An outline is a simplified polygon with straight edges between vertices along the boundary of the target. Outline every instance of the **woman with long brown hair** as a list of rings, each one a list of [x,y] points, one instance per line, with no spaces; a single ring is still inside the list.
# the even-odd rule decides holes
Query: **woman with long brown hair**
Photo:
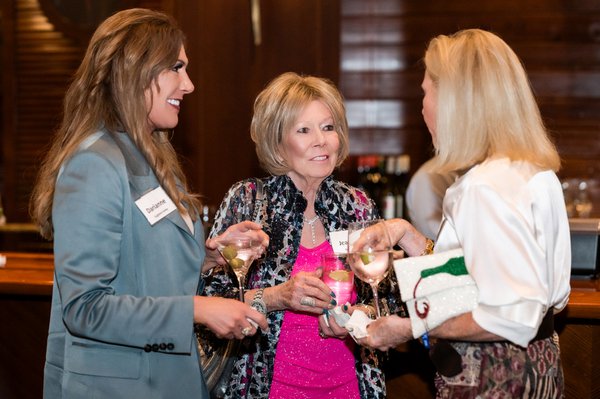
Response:
[[[203,229],[198,215],[199,201],[189,190],[168,137],[176,126],[183,97],[195,90],[186,70],[188,62],[184,46],[184,35],[172,18],[162,13],[143,9],[132,9],[117,13],[101,24],[93,36],[83,60],[65,96],[63,119],[41,168],[31,201],[31,213],[45,238],[54,238],[55,275],[45,371],[44,398],[102,397],[107,398],[209,398],[199,365],[193,323],[204,324],[220,337],[240,339],[268,326],[263,315],[239,301],[200,296],[203,286],[201,273],[223,261],[217,252],[215,239],[204,242]],[[258,239],[266,245],[268,238],[255,223],[246,222],[234,226],[224,234],[241,231]]]

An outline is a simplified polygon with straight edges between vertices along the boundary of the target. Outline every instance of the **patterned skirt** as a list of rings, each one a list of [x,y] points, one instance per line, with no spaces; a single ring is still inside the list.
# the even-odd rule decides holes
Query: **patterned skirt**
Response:
[[[547,399],[562,398],[564,391],[564,379],[560,356],[558,336],[555,332],[551,337],[530,343],[526,349],[508,342],[474,342],[455,342],[451,343],[461,356],[463,369],[461,373],[456,376],[449,378],[436,374],[435,380],[437,399],[470,399],[483,398],[506,399],[510,398]]]

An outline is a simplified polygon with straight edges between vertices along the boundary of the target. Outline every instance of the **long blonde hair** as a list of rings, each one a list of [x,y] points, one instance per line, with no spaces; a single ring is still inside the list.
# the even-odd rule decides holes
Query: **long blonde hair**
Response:
[[[169,141],[170,130],[156,130],[151,133],[145,94],[157,81],[158,75],[175,64],[186,38],[172,18],[162,13],[145,9],[136,8],[119,12],[108,18],[99,26],[91,39],[84,57],[65,95],[62,120],[40,169],[30,202],[30,213],[34,222],[39,225],[42,236],[51,239],[53,235],[51,213],[56,180],[60,167],[73,154],[84,139],[100,129],[105,129],[110,133],[125,131],[144,155],[154,171],[160,183],[182,212],[188,212],[194,221],[197,217],[200,204],[197,195],[188,193],[187,184],[174,150]]]
[[[504,41],[492,33],[477,29],[467,29],[450,36],[440,35],[433,39],[428,46],[425,56],[426,72],[431,79],[437,91],[436,150],[440,169],[447,171],[465,169],[490,157],[504,156],[514,160],[528,161],[543,169],[550,169],[556,171],[560,168],[560,157],[545,128],[525,71],[518,57]]]

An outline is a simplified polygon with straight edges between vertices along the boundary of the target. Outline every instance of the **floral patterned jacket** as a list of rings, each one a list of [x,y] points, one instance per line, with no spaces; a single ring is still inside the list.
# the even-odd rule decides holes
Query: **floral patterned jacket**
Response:
[[[288,280],[297,257],[301,238],[304,211],[308,202],[287,175],[262,178],[266,204],[262,221],[263,229],[271,238],[265,257],[251,268],[246,285],[249,289],[275,286]],[[275,354],[283,317],[285,311],[273,311],[268,313],[269,331],[257,335],[249,348],[239,357],[235,365],[226,397],[255,399],[268,397],[273,375]],[[378,212],[372,200],[362,191],[329,177],[323,181],[316,196],[315,209],[327,232],[345,229],[351,221],[378,218]],[[249,179],[234,184],[227,193],[216,215],[210,236],[213,237],[221,233],[229,226],[244,220],[251,220],[254,209],[257,179]],[[384,375],[382,369],[382,353],[357,346],[355,351],[356,369],[362,399],[382,398],[386,396]],[[217,269],[206,281],[205,295],[237,297],[235,280],[222,269]],[[380,299],[385,297],[390,312],[395,313],[400,305],[396,284],[388,279],[380,291]],[[367,303],[373,299],[369,286],[357,280],[358,302]]]

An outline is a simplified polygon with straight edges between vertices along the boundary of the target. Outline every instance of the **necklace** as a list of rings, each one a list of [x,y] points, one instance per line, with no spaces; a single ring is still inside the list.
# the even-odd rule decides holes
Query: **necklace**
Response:
[[[310,219],[307,219],[306,216],[303,215],[303,221],[309,225],[310,227],[311,233],[311,237],[313,245],[316,245],[316,235],[314,223],[318,220],[318,215],[317,215]]]

